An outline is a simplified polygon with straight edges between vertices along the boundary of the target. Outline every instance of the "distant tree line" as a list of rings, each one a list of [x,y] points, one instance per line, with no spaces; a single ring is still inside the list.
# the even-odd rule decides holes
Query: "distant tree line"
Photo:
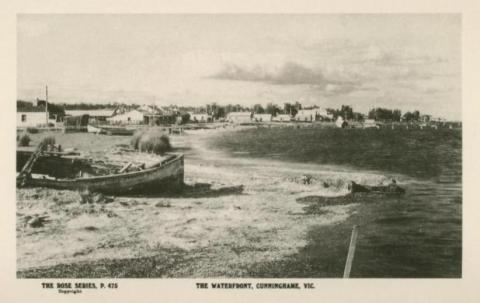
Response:
[[[383,108],[374,108],[369,111],[368,116],[369,119],[374,119],[377,121],[390,121],[397,122],[401,121],[412,122],[417,122],[421,120],[421,115],[419,111],[415,110],[411,112],[409,111],[403,114],[403,117],[401,110],[397,109],[392,109],[394,110]]]
[[[373,119],[377,121],[399,121],[401,120],[402,114],[400,110],[396,109],[393,110],[379,107],[380,108],[374,108],[369,111],[368,116],[369,119]]]
[[[119,107],[132,108],[134,109],[140,107],[140,105],[135,104],[117,103],[119,102],[104,104],[106,103],[85,103],[83,102],[79,103],[64,103],[62,104],[65,110],[88,110],[109,109],[113,109]]]

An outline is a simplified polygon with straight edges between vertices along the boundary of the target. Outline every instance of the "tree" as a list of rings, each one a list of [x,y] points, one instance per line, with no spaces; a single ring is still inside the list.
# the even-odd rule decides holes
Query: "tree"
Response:
[[[302,104],[300,102],[296,101],[294,107],[295,105],[295,107],[297,110],[298,111],[302,109]]]
[[[420,112],[417,110],[416,109],[413,113],[413,117],[414,121],[419,121],[420,119]]]
[[[341,115],[345,120],[349,120],[353,119],[353,108],[347,105],[342,105],[341,108]]]
[[[265,110],[262,106],[261,104],[255,104],[253,107],[253,112],[256,114],[262,114],[266,111]]]
[[[60,119],[64,117],[65,115],[65,111],[63,107],[63,106],[58,105],[51,103],[49,103],[48,106],[49,118],[56,118],[56,119],[60,118]]]
[[[388,109],[384,108],[375,108],[371,110],[370,110],[368,114],[369,119],[374,119],[380,121],[400,121],[401,115],[401,111],[397,109],[393,110]]]
[[[268,103],[265,111],[267,114],[271,114],[272,116],[276,116],[280,111],[280,110],[277,105],[276,105],[272,103]]]
[[[415,121],[419,121],[420,117],[420,112],[417,110],[413,111],[415,112],[407,112],[403,115],[403,119],[408,122]]]
[[[401,116],[402,116],[401,110],[397,109],[396,109],[394,110],[393,111],[392,120],[398,122],[401,120]]]
[[[182,113],[181,116],[181,123],[184,124],[189,122],[190,118],[190,114],[188,113]]]
[[[289,115],[294,116],[297,114],[299,109],[301,109],[301,104],[298,102],[294,105],[291,104],[287,102],[288,103],[284,103],[284,113]]]
[[[225,109],[222,105],[221,107],[218,107],[216,114],[214,116],[215,119],[224,118],[226,116]]]
[[[364,118],[363,114],[357,112],[353,112],[353,120],[356,121],[360,121],[360,122],[364,120]]]

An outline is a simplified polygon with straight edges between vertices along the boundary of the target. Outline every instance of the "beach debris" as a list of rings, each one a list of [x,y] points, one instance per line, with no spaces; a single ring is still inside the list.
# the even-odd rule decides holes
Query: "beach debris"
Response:
[[[306,185],[310,185],[312,180],[312,176],[307,174],[304,174],[301,179],[303,184]]]
[[[81,199],[80,202],[82,204],[86,204],[86,203],[90,204],[97,203],[95,204],[100,204],[109,203],[114,201],[114,199],[115,198],[106,196],[101,193],[93,193],[87,190],[83,191],[79,193]]]
[[[369,193],[392,194],[403,194],[405,193],[405,189],[397,185],[396,180],[394,179],[387,185],[370,186],[366,185],[362,185],[358,184],[353,181],[351,181],[348,185],[348,190],[352,193]]]
[[[157,207],[171,207],[171,204],[169,202],[161,201],[157,203],[154,205]]]
[[[41,216],[37,214],[32,216],[28,215],[24,217],[25,220],[27,225],[30,227],[35,228],[43,227],[45,224],[45,223],[49,222],[48,217],[47,215]]]
[[[98,228],[94,226],[86,226],[84,229],[88,231],[94,231],[98,230]]]
[[[358,225],[354,225],[352,231],[347,258],[345,267],[344,272],[343,278],[350,278],[351,267],[352,267],[355,251],[357,238],[358,236]]]
[[[131,162],[129,162],[123,166],[120,170],[119,173],[123,173],[127,171],[127,169],[131,167],[133,163]]]

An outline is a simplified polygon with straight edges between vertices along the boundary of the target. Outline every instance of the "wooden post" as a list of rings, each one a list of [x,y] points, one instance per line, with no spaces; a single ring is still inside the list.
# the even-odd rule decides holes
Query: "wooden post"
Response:
[[[349,248],[345,267],[344,272],[343,278],[349,278],[350,276],[351,267],[353,262],[354,255],[356,246],[356,242],[358,233],[358,226],[354,224],[351,236]]]
[[[46,85],[46,101],[45,105],[46,119],[46,124],[48,128],[49,115],[48,110],[48,85]]]

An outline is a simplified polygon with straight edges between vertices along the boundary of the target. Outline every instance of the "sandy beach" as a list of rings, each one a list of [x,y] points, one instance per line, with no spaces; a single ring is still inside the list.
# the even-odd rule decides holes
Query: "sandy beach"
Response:
[[[190,131],[180,136],[172,136],[172,144],[177,150],[185,153],[185,191],[179,195],[155,196],[115,197],[107,203],[80,204],[80,193],[40,188],[19,189],[17,193],[17,264],[20,276],[35,276],[36,270],[44,270],[56,265],[71,265],[80,267],[73,276],[82,276],[82,266],[100,267],[114,260],[157,258],[181,258],[185,262],[173,262],[174,266],[166,266],[165,261],[149,274],[164,277],[204,277],[241,276],[249,275],[244,270],[254,263],[277,261],[295,253],[306,244],[306,234],[311,227],[338,224],[355,212],[357,204],[323,206],[321,212],[306,213],[304,204],[298,203],[296,199],[306,196],[338,196],[347,194],[346,180],[375,184],[382,181],[382,175],[333,171],[332,167],[304,164],[297,164],[261,159],[232,158],[222,151],[208,149],[206,141],[220,132],[229,130],[200,130]],[[27,219],[36,215],[47,216],[45,226],[33,228],[26,224]],[[128,277],[133,272],[101,270],[96,269],[96,274],[102,276],[114,275]],[[312,184],[306,186],[300,179],[305,173],[313,176]],[[85,134],[67,134],[62,136],[90,136],[97,140],[100,136]],[[53,270],[52,275],[73,275]]]

